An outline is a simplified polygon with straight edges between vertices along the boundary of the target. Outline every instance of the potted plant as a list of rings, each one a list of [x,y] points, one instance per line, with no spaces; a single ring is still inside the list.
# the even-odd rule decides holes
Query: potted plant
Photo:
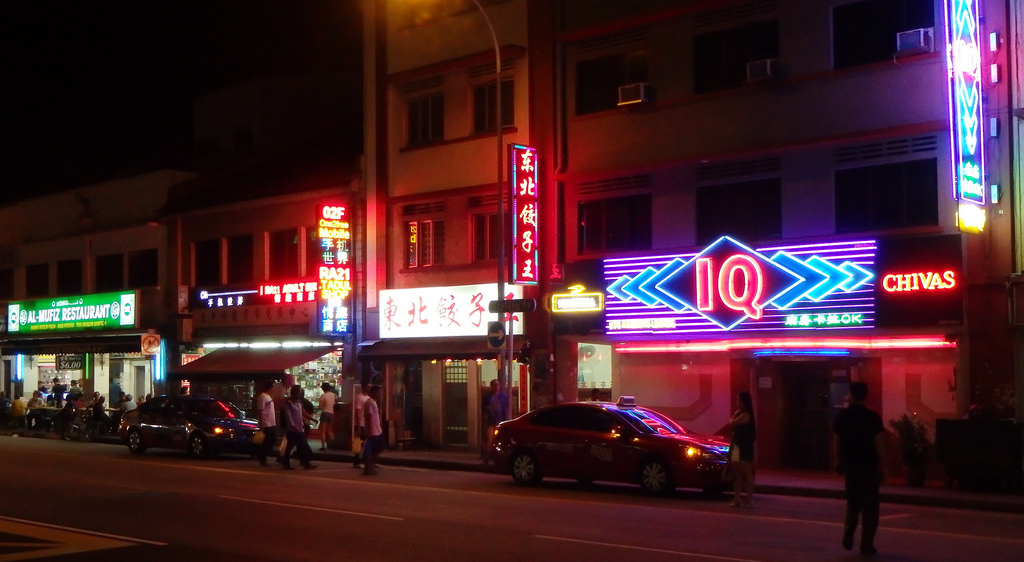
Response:
[[[901,459],[906,470],[907,484],[911,486],[923,486],[927,465],[927,458],[931,443],[928,438],[927,427],[916,415],[911,416],[905,413],[898,418],[890,420],[889,424],[898,438]]]

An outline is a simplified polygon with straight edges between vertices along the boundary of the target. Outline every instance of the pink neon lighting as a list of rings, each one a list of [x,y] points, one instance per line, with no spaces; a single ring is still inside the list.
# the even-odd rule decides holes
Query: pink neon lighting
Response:
[[[763,305],[760,301],[763,291],[764,284],[763,273],[759,265],[752,257],[741,254],[736,254],[726,259],[719,275],[719,293],[724,305],[732,309],[744,312],[749,317],[756,320],[761,318]],[[734,281],[737,274],[743,274],[742,294],[736,294],[737,285]]]
[[[713,263],[711,258],[698,258],[696,265],[698,282],[696,283],[697,305],[698,310],[705,311],[714,311],[713,270]]]
[[[756,349],[780,349],[805,348],[809,349],[838,348],[867,350],[890,349],[920,349],[955,348],[957,343],[946,341],[945,336],[917,336],[915,337],[869,338],[784,338],[762,339],[740,339],[688,342],[637,342],[619,343],[615,345],[615,351],[621,353],[704,352],[717,352]]]

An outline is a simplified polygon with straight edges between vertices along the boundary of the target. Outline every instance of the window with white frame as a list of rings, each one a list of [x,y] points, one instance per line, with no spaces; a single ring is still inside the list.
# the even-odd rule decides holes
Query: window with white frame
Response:
[[[439,265],[444,264],[444,221],[433,219],[408,220],[405,224],[405,239],[406,243],[405,260],[405,266],[409,268],[415,268]]]

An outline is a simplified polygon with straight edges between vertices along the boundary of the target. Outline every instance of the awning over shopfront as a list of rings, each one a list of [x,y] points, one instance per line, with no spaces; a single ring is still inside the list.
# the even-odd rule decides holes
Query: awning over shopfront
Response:
[[[494,359],[503,351],[491,348],[485,336],[477,337],[419,338],[398,338],[382,340],[373,340],[360,343],[357,347],[357,358],[362,359],[415,358],[465,359]],[[514,347],[517,352],[527,341],[525,337],[514,338]]]
[[[170,370],[173,376],[184,378],[200,375],[280,375],[290,368],[319,358],[337,349],[332,347],[274,348],[244,348],[227,348],[216,350],[185,365]]]

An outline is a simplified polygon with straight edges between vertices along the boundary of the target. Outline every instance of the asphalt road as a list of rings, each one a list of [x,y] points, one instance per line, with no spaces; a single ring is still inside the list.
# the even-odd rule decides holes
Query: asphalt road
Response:
[[[244,456],[196,460],[175,452],[151,451],[135,457],[119,446],[35,439],[1,438],[0,443],[0,560],[200,560],[234,561],[287,560],[606,560],[614,556],[655,560],[859,560],[839,547],[842,502],[836,500],[762,495],[751,510],[728,508],[726,499],[681,490],[666,498],[645,497],[634,486],[580,485],[569,481],[547,481],[533,489],[514,485],[507,476],[383,466],[377,476],[366,477],[346,463],[320,463],[316,470],[283,472],[278,466],[262,467]],[[1024,560],[1024,515],[884,504],[877,560]]]

